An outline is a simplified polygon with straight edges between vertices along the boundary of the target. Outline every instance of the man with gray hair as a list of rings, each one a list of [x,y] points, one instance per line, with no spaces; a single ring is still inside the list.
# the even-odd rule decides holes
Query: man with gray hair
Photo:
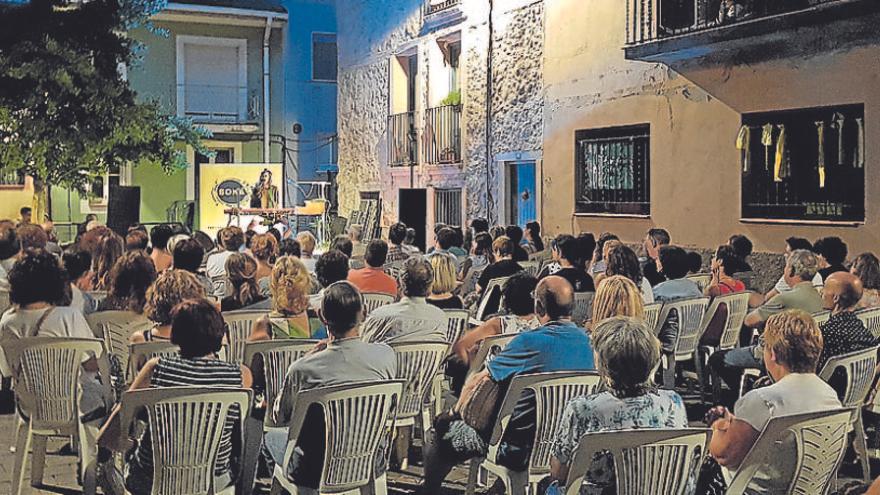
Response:
[[[351,257],[354,258],[362,259],[365,254],[366,246],[362,241],[363,231],[363,226],[359,224],[351,224],[348,228],[348,236],[352,244],[352,253]]]
[[[743,324],[747,327],[762,330],[765,323],[771,316],[787,310],[797,309],[812,314],[823,310],[824,305],[822,297],[813,286],[812,280],[818,270],[818,259],[811,251],[801,249],[791,252],[787,257],[783,277],[790,290],[775,296],[746,316]],[[763,368],[763,347],[758,345],[726,351],[720,351],[712,355],[709,360],[709,365],[728,385],[733,390],[738,390],[743,368]]]
[[[400,275],[399,284],[402,297],[399,302],[381,307],[373,311],[364,324],[363,339],[368,342],[383,342],[446,341],[447,318],[444,311],[428,303],[425,298],[429,293],[434,277],[432,265],[427,259],[421,256],[416,256],[407,260]]]

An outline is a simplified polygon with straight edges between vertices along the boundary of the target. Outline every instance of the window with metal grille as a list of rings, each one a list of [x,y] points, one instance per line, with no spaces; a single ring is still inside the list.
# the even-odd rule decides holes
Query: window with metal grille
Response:
[[[462,191],[459,187],[454,189],[435,189],[434,195],[435,205],[434,214],[435,222],[443,223],[447,225],[458,226],[462,226]]]
[[[742,217],[750,219],[771,219],[833,221],[863,221],[865,217],[865,133],[864,104],[745,114],[737,141],[742,177]]]
[[[335,34],[319,33],[313,33],[312,38],[312,62],[313,80],[320,81],[331,81],[335,82],[337,79],[337,43]]]
[[[650,125],[631,126],[577,131],[575,135],[576,143],[575,174],[575,201],[577,213],[602,213],[650,215]]]
[[[6,169],[0,169],[0,186],[6,186],[19,187],[24,186],[25,182],[25,174],[18,170]]]

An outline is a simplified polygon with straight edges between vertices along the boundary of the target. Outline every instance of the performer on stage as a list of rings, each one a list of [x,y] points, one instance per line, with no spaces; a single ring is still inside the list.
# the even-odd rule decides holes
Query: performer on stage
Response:
[[[259,182],[253,187],[250,204],[250,208],[273,209],[278,207],[278,187],[272,184],[272,171],[265,169],[261,172]]]

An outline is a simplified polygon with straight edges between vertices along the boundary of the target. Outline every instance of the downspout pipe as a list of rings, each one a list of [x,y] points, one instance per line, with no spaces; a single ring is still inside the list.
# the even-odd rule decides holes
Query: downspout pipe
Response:
[[[263,86],[263,162],[267,164],[270,160],[270,65],[270,47],[269,43],[274,20],[274,16],[267,16],[263,39],[263,76],[262,80]]]

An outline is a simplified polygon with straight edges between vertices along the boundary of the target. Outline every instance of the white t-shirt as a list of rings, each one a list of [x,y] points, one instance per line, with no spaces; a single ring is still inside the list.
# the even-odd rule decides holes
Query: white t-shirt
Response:
[[[43,322],[37,335],[33,335],[33,328],[47,309],[25,310],[27,309],[14,308],[4,313],[0,321],[0,341],[4,341],[26,337],[59,337],[94,338],[94,335],[81,311],[77,308],[67,307],[55,307]],[[4,354],[0,350],[0,372],[5,376],[10,376],[11,372]]]
[[[222,251],[211,255],[207,258],[206,265],[206,274],[212,282],[213,286],[213,297],[222,298],[227,295],[226,284],[226,268],[225,266],[227,259],[235,252],[231,251]]]
[[[644,305],[645,304],[650,304],[655,302],[653,291],[653,288],[645,277],[641,278],[640,291],[642,295]]]
[[[785,281],[784,276],[781,276],[774,288],[778,293],[783,293],[791,290],[791,288]],[[824,282],[820,273],[816,273],[812,280],[812,284],[814,288],[819,289],[823,288]]]

